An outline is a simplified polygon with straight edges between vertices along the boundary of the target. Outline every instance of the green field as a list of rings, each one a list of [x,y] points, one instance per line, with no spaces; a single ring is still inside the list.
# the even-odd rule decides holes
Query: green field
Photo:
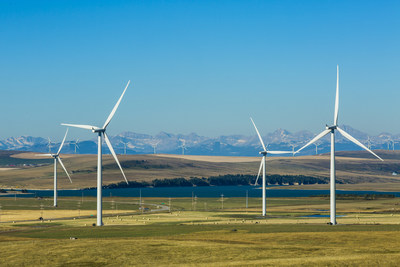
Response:
[[[142,198],[146,210],[139,210],[139,199],[104,197],[104,227],[92,227],[96,217],[90,215],[95,212],[95,198],[88,197],[83,199],[79,198],[60,198],[58,208],[52,207],[52,199],[26,199],[0,198],[0,255],[3,266],[38,265],[51,266],[166,266],[170,265],[187,266],[303,266],[397,266],[400,259],[400,243],[399,239],[400,223],[400,200],[396,198],[385,198],[373,200],[354,199],[338,200],[338,214],[345,217],[338,217],[339,226],[326,225],[330,218],[311,218],[303,216],[317,214],[324,215],[328,214],[329,202],[327,198],[321,197],[297,198],[276,198],[268,199],[268,210],[266,219],[260,216],[260,198],[250,198],[247,209],[245,198],[225,198],[222,206],[221,198]],[[168,212],[169,207],[163,211],[154,212],[157,208],[168,206],[170,202],[172,211]],[[39,215],[43,215],[43,221],[38,220]],[[78,212],[90,214],[80,216]],[[12,220],[13,216],[22,220]]]

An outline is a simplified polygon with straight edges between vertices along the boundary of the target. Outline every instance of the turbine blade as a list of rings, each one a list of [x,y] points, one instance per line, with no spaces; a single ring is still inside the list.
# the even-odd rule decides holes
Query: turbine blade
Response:
[[[291,154],[294,152],[290,151],[268,151],[268,154]]]
[[[381,158],[356,139],[342,129],[338,127],[337,126],[337,130],[346,138],[356,144],[362,148],[366,150],[382,161],[384,160]]]
[[[58,156],[64,144],[66,137],[68,133],[69,128],[67,128],[67,130],[63,140],[57,153]]]
[[[316,136],[309,142],[305,145],[295,152],[295,154],[299,152],[308,146],[314,143],[318,140],[325,136],[326,135],[332,131],[329,129],[327,129],[325,130]]]
[[[94,126],[90,125],[86,125],[72,124],[68,124],[62,123],[61,125],[73,127],[85,129],[92,130],[97,130],[101,128]]]
[[[63,163],[62,162],[61,158],[58,156],[57,159],[60,164],[64,170],[68,177],[71,183],[72,183],[72,181],[69,174],[66,169]]]
[[[34,156],[39,156],[48,157],[52,157],[52,154],[37,154]]]
[[[337,125],[338,117],[339,100],[339,67],[337,64],[337,80],[336,91],[335,106],[334,121],[334,125]]]
[[[262,158],[260,165],[260,166],[256,180],[254,184],[254,186],[256,186],[261,172],[263,165],[263,160]]]
[[[119,162],[115,152],[108,137],[106,133],[104,131],[104,138],[110,151],[112,154],[116,162],[120,169],[127,184],[129,184],[128,180],[127,179]]]
[[[250,117],[252,124],[253,124],[258,136],[264,150],[265,151],[267,151],[261,136],[252,118]]]
[[[106,121],[103,127],[104,130],[108,125],[113,117],[122,99],[130,83],[130,80],[129,80],[122,94],[114,107]]]

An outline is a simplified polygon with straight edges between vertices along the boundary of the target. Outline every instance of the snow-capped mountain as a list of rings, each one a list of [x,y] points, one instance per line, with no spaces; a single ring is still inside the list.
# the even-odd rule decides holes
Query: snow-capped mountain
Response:
[[[162,153],[173,154],[179,154],[183,153],[193,155],[215,155],[238,156],[254,156],[262,149],[257,136],[231,135],[221,136],[214,138],[202,136],[192,133],[187,135],[162,132],[154,136],[150,135],[131,132],[124,132],[110,138],[114,148],[118,154],[140,154]],[[316,135],[308,131],[301,131],[292,133],[284,129],[278,129],[275,131],[267,134],[262,138],[270,150],[285,150],[290,151],[298,149]],[[395,135],[387,133],[382,133],[376,136],[371,136],[344,124],[342,128],[347,132],[366,145],[374,149],[393,149],[393,139],[395,148],[400,150],[400,142],[395,142],[400,139],[400,134]],[[23,136],[19,137],[11,137],[0,141],[0,150],[13,150],[43,152],[49,152],[49,144],[47,139],[39,137]],[[97,146],[94,140],[79,141],[79,148],[76,153],[85,154],[93,154],[97,153]],[[361,149],[340,135],[336,133],[336,146],[337,150],[359,150]],[[324,153],[329,152],[330,142],[329,135],[318,141],[318,153]],[[75,145],[74,141],[66,141],[62,153],[75,153]],[[316,154],[316,146],[310,146],[302,151],[302,155]],[[60,144],[51,143],[53,153],[58,148]],[[106,153],[109,151],[104,147]]]

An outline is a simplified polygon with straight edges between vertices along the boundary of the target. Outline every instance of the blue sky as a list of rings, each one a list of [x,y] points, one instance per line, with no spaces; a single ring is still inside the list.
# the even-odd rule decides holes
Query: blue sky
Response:
[[[60,122],[102,125],[129,79],[133,82],[108,129],[110,135],[126,131],[155,134],[161,131],[186,134],[192,132],[208,136],[236,134],[254,135],[254,131],[249,119],[251,115],[263,133],[280,128],[296,131],[306,129],[316,133],[322,130],[326,123],[332,123],[337,63],[340,68],[340,107],[339,122],[372,134],[383,132],[400,133],[400,125],[398,121],[400,94],[400,2],[396,1],[0,1],[0,76],[2,124],[0,138],[23,135],[41,136],[62,139],[65,129]],[[92,138],[92,133],[74,128],[70,137]]]

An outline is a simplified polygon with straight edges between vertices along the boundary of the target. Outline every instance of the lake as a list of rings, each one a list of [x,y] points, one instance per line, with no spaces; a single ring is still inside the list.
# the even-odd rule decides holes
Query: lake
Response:
[[[245,197],[247,191],[249,197],[262,197],[262,192],[261,187],[247,186],[206,186],[202,187],[168,187],[146,188],[132,188],[110,189],[103,189],[103,196],[106,197],[112,196],[121,197],[139,197],[141,191],[142,197],[190,197],[195,196],[200,197],[221,197],[222,193],[226,197]],[[329,195],[330,191],[328,190],[311,190],[285,189],[285,186],[267,186],[267,197],[306,197],[318,195]],[[97,192],[95,189],[85,190],[59,190],[57,194],[61,197],[74,196],[96,196]],[[53,190],[28,190],[28,194],[15,195],[18,197],[53,197]],[[352,191],[336,190],[337,194],[356,194],[360,195],[369,194],[391,194],[400,197],[400,192],[389,192],[367,191]]]

